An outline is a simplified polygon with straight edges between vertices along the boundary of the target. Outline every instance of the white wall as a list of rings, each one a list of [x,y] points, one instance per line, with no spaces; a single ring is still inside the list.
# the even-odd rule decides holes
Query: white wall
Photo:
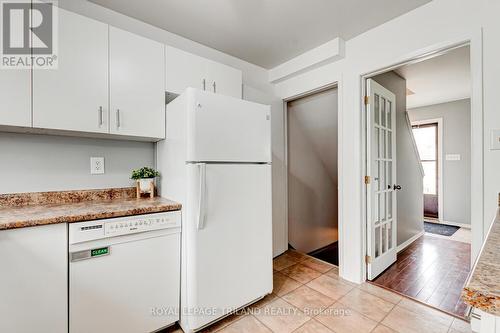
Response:
[[[436,49],[447,47],[466,41],[471,41],[472,105],[480,114],[473,114],[472,129],[476,133],[484,132],[483,140],[472,139],[472,147],[478,147],[471,156],[473,177],[477,180],[470,192],[477,194],[472,199],[472,214],[472,222],[479,227],[473,230],[473,259],[477,255],[485,232],[493,220],[497,205],[496,195],[500,190],[500,178],[497,171],[500,164],[500,151],[489,151],[490,129],[500,128],[500,114],[497,110],[500,69],[498,62],[500,55],[500,46],[498,39],[500,24],[496,14],[500,11],[500,2],[492,0],[435,0],[346,42],[346,59],[310,71],[275,85],[276,95],[287,98],[339,81],[340,100],[339,127],[340,134],[339,145],[340,166],[339,171],[339,193],[340,199],[339,216],[340,272],[343,277],[358,282],[365,280],[364,249],[364,186],[362,182],[364,171],[362,147],[363,138],[362,93],[361,77],[376,70],[397,64]],[[482,165],[484,165],[484,189],[481,183]],[[484,208],[480,202],[484,195]],[[481,114],[484,110],[484,122]]]
[[[445,221],[466,224],[470,224],[471,172],[470,167],[471,163],[470,156],[471,147],[470,118],[470,98],[457,101],[432,105],[408,110],[411,121],[416,121],[439,118],[443,118],[443,132],[441,157],[443,172],[443,189],[442,193],[443,197],[443,216],[439,218]],[[457,154],[461,155],[461,160],[457,161],[448,161],[444,158],[446,154]]]
[[[423,175],[418,154],[415,149],[412,132],[408,124],[406,113],[406,80],[392,71],[375,76],[373,79],[396,95],[396,166],[397,174],[395,183],[401,185],[402,189],[397,192],[397,245],[399,246],[413,237],[419,234],[424,230],[423,197]]]
[[[337,135],[338,92],[336,88],[288,102],[287,107],[288,133],[288,238],[290,245],[301,252],[308,253],[321,248],[338,240],[338,218]]]
[[[67,137],[10,133],[0,133],[0,172],[3,176],[0,185],[0,194],[11,193],[64,190],[87,189],[95,189],[134,186],[130,178],[132,169],[144,166],[154,166],[154,144],[152,143]],[[105,157],[105,175],[90,175],[90,156]]]

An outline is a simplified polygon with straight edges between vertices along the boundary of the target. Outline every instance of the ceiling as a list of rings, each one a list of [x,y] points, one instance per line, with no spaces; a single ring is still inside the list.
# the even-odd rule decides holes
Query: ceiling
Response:
[[[413,64],[406,65],[396,70],[399,75],[406,79],[407,89],[415,93],[407,96],[407,109],[468,98],[470,98],[471,87],[470,66],[470,50],[468,46],[456,49],[434,58]]]
[[[87,0],[213,48],[268,69],[276,66],[294,57],[337,37],[347,40],[387,21],[431,1],[432,0],[139,0]]]

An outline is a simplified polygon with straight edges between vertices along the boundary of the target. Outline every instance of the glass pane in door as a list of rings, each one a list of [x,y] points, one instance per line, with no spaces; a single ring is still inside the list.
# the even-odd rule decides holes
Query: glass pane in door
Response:
[[[393,221],[391,221],[387,223],[388,233],[388,249],[391,250],[392,248],[393,239],[392,234],[392,225]]]
[[[386,126],[386,110],[385,112],[386,99],[382,97],[381,99],[380,97],[380,108],[381,122],[381,126]]]
[[[393,211],[392,202],[393,194],[391,190],[389,193],[388,191],[387,204],[387,215],[388,219],[391,219],[392,217],[392,209]]]
[[[375,230],[375,235],[374,233],[375,240],[374,244],[375,248],[375,257],[379,257],[381,253],[380,254],[381,238],[381,229],[380,227],[376,227]]]
[[[383,129],[381,129],[380,132],[381,132],[380,145],[380,150],[381,152],[380,157],[382,158],[386,158],[386,133],[387,131]]]
[[[387,136],[387,158],[392,158],[392,132],[390,131],[388,131]]]
[[[386,192],[382,192],[377,195],[380,197],[380,221],[382,221],[386,220]]]
[[[392,103],[391,101],[387,101],[386,113],[387,115],[387,127],[390,128],[392,127]]]

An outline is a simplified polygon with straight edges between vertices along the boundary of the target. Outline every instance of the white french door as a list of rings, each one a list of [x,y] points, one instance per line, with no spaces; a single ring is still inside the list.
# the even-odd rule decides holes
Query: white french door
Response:
[[[373,80],[367,79],[367,124],[366,128],[367,148],[367,194],[367,256],[368,279],[372,280],[396,261],[397,251],[397,201],[396,190],[401,188],[396,182],[396,102],[394,94]]]

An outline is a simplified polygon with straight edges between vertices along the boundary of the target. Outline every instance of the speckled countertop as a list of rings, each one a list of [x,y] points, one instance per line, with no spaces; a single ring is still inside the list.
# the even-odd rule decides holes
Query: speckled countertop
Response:
[[[499,209],[496,218],[491,227],[480,254],[466,283],[462,293],[462,297],[465,302],[473,307],[494,315],[500,316],[500,207]]]
[[[0,195],[0,230],[28,227],[51,224],[79,222],[100,219],[172,211],[182,209],[180,204],[160,197],[135,199],[135,188],[121,188],[119,189],[49,192],[28,193]]]

